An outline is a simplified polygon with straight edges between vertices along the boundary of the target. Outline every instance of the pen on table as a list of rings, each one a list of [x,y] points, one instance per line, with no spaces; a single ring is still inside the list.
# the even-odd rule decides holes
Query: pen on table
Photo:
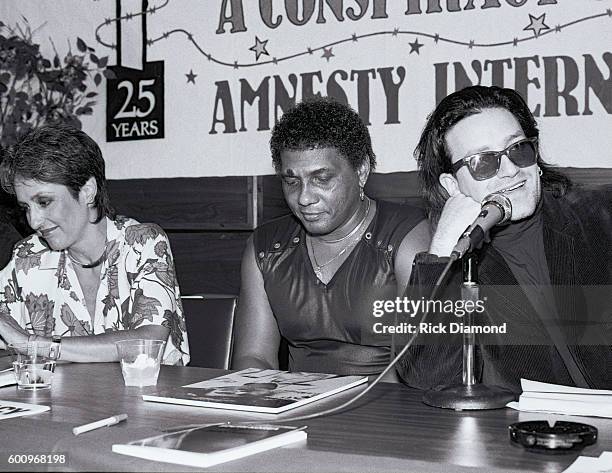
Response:
[[[87,424],[73,428],[73,434],[77,435],[96,429],[103,427],[114,425],[118,423],[127,419],[127,414],[120,414],[115,416],[114,416],[97,421]]]

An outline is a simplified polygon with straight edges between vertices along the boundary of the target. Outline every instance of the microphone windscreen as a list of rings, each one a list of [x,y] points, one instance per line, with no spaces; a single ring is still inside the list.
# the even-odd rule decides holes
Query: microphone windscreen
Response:
[[[493,193],[488,195],[484,198],[482,202],[483,207],[489,203],[495,204],[499,208],[502,213],[502,219],[498,224],[502,224],[510,221],[512,214],[512,206],[511,202],[509,198],[503,194],[499,193]]]

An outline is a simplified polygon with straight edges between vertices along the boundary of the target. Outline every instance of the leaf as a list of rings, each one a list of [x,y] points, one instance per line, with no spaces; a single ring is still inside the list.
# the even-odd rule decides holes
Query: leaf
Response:
[[[53,59],[53,65],[55,68],[59,68],[61,63],[60,62],[59,55],[58,57],[57,53]]]
[[[66,253],[62,252],[59,263],[58,264],[58,268],[55,274],[57,278],[58,283],[58,287],[65,290],[71,290],[71,285],[66,272]]]
[[[4,300],[5,302],[10,303],[16,302],[16,297],[12,287],[10,285],[6,285],[4,291]]]
[[[103,317],[107,317],[109,310],[111,310],[114,306],[114,301],[113,297],[109,294],[107,294],[103,299],[102,301],[104,305],[103,310]]]
[[[133,245],[137,241],[140,245],[144,245],[148,240],[157,238],[160,233],[160,229],[157,225],[149,224],[138,224],[130,226],[126,230],[125,237],[126,241],[129,245]]]
[[[46,68],[50,68],[51,66],[51,62],[47,59],[43,59],[42,61],[42,65]]]
[[[82,321],[77,318],[71,309],[67,304],[63,304],[60,310],[60,315],[61,319],[68,328],[70,332],[71,336],[86,336],[91,334],[88,322]]]
[[[7,72],[5,72],[0,74],[0,82],[2,82],[6,84],[10,81],[11,75]]]
[[[30,293],[26,296],[25,305],[28,312],[32,328],[35,334],[40,335],[47,336],[51,335],[55,322],[53,316],[54,302],[49,300],[48,296],[45,294],[36,295]]]
[[[118,276],[118,269],[117,265],[114,265],[109,268],[108,279],[108,287],[109,291],[108,295],[115,299],[119,299]]]
[[[40,262],[41,254],[34,254],[36,255],[27,256],[22,258],[18,257],[15,262],[17,272],[22,271],[27,275],[29,269],[35,268],[40,266]]]
[[[176,311],[165,310],[163,317],[164,319],[161,325],[170,329],[170,338],[173,345],[180,351],[183,340],[183,333],[186,329],[185,323],[183,318],[178,315]]]
[[[80,52],[85,52],[87,49],[87,47],[84,41],[79,37],[77,37],[77,47]]]
[[[157,242],[154,247],[154,251],[156,255],[160,257],[160,258],[163,257],[166,252],[168,248],[167,242],[164,240]]]
[[[97,92],[90,92],[84,97],[88,98],[92,98],[98,95]]]
[[[154,262],[156,263],[151,264],[148,270],[156,275],[160,282],[170,288],[174,288],[175,284],[175,277],[174,268],[166,263],[159,261]]]
[[[138,276],[138,273],[137,273],[126,271],[126,274],[129,284],[132,284],[137,276]]]
[[[7,92],[8,90],[8,88],[4,83],[0,82],[0,94],[3,94]]]
[[[104,57],[99,58],[98,66],[101,68],[106,68],[106,67],[108,63],[108,56],[104,56]]]
[[[107,259],[109,267],[115,264],[119,258],[120,254],[119,245],[118,241],[115,239],[108,242],[107,247]]]
[[[117,79],[116,74],[110,69],[106,69],[103,71],[103,75],[108,79],[112,80]]]
[[[121,305],[121,315],[120,319],[123,329],[127,329],[131,328],[132,319],[132,315],[129,309],[129,305],[130,299],[128,296]]]
[[[162,305],[158,299],[146,296],[144,294],[142,289],[138,288],[135,292],[132,312],[134,317],[137,317],[141,319],[145,319],[152,322],[154,316],[159,314],[157,307]]]
[[[99,73],[97,73],[94,77],[94,82],[96,86],[99,86],[101,82],[102,78],[101,74]]]
[[[92,53],[90,56],[91,61],[95,64],[99,64],[99,59],[96,55]]]
[[[75,110],[75,114],[78,115],[90,115],[93,113],[93,109],[90,107],[79,107]]]

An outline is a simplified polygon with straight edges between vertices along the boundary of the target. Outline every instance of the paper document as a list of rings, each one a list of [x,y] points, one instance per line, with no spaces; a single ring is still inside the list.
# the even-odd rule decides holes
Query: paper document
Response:
[[[50,410],[50,407],[42,405],[21,403],[17,402],[0,400],[0,420],[11,418],[38,414]]]
[[[523,391],[518,402],[511,402],[507,406],[520,411],[543,412],[570,415],[612,418],[612,391],[606,390],[589,389],[545,383],[522,379],[521,384]]]
[[[580,456],[562,473],[609,473],[612,469],[612,452],[604,452],[598,457],[592,457]]]

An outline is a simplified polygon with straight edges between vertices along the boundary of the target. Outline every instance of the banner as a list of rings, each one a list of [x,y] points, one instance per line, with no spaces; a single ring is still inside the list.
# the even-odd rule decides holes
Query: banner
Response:
[[[268,144],[275,121],[293,104],[313,95],[328,95],[350,104],[370,127],[380,172],[408,171],[416,168],[412,153],[428,114],[443,97],[470,84],[497,85],[516,89],[526,98],[540,125],[542,152],[547,161],[563,166],[612,168],[612,0],[114,0],[5,0],[1,1],[0,90],[2,94],[3,140],[20,126],[37,126],[48,116],[66,116],[99,142],[108,165],[108,176],[114,179],[189,176],[256,175],[273,173]],[[13,56],[16,48],[38,51],[31,75],[20,72]]]

